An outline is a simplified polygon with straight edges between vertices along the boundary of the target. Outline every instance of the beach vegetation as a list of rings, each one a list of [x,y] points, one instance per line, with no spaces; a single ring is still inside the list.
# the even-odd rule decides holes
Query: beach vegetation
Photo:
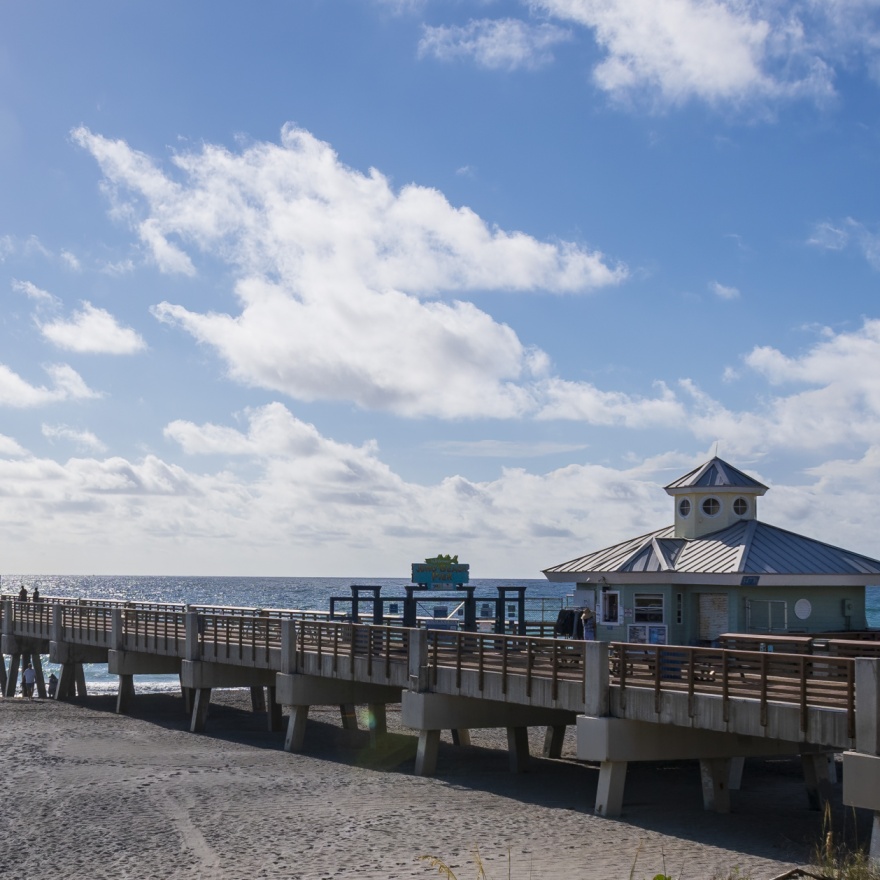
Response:
[[[811,868],[815,872],[804,876],[816,877],[820,880],[880,880],[880,866],[870,858],[866,845],[856,840],[848,841],[845,827],[840,833],[835,833],[830,806],[826,804],[823,818],[821,839],[814,849]]]

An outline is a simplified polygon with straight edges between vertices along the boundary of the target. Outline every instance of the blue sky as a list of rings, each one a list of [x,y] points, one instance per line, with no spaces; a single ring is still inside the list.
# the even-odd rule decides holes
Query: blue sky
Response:
[[[770,486],[759,515],[769,522],[875,556],[880,455],[880,202],[880,1],[842,0],[833,4],[763,0],[302,1],[295,2],[4,4],[0,9],[0,555],[7,572],[405,576],[410,562],[441,552],[456,553],[482,577],[536,577],[542,568],[671,522],[671,502],[661,487],[717,451]]]

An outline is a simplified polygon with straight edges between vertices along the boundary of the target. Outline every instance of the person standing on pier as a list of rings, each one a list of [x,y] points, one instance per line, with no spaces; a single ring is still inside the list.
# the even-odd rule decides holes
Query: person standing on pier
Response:
[[[39,592],[39,588],[37,585],[34,589],[32,597],[32,601],[37,602],[41,601],[41,597]]]
[[[19,593],[19,601],[26,602],[28,598],[28,592],[22,583]]]

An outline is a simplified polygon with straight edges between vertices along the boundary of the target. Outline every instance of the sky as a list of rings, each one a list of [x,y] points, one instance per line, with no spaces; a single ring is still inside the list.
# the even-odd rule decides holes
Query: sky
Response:
[[[716,453],[771,487],[758,508],[763,521],[879,558],[877,487],[880,481],[880,0],[306,0],[4,3],[0,19],[0,573],[408,577],[410,563],[441,553],[457,554],[475,577],[535,578],[544,568],[671,523],[674,509],[663,487]]]

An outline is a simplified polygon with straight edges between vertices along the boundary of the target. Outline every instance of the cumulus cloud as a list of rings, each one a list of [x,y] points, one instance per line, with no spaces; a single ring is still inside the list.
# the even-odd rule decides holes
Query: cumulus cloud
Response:
[[[60,440],[71,442],[77,450],[87,452],[103,453],[107,449],[104,443],[91,431],[75,429],[67,425],[56,425],[42,424],[41,429],[42,435],[51,441]]]
[[[62,364],[50,365],[44,368],[51,381],[50,386],[36,386],[31,384],[4,364],[0,364],[0,405],[16,408],[30,408],[63,401],[89,399],[100,397],[99,393],[90,389],[80,375],[68,365]]]
[[[543,473],[507,467],[494,479],[478,481],[456,475],[427,486],[406,481],[383,461],[376,443],[350,444],[332,441],[278,403],[246,411],[243,425],[200,424],[180,420],[169,425],[165,435],[194,458],[198,466],[182,467],[151,454],[141,459],[78,457],[61,463],[29,455],[11,441],[0,439],[0,479],[5,491],[0,517],[0,551],[13,569],[48,540],[66,550],[68,564],[76,565],[78,545],[89,549],[81,565],[92,572],[97,558],[108,572],[127,558],[127,570],[180,574],[180,559],[200,574],[239,572],[274,574],[294,569],[322,574],[354,573],[388,576],[436,546],[452,547],[478,570],[501,576],[538,576],[539,569],[670,523],[673,507],[661,487],[707,457],[671,452],[621,468],[592,464],[572,464]],[[840,460],[806,475],[801,485],[774,485],[762,505],[763,519],[857,549],[875,540],[864,481],[875,482],[880,470],[880,451],[876,448],[861,460]],[[249,463],[246,476],[229,466],[230,457]],[[859,517],[845,517],[849,504]]]
[[[876,369],[880,359],[880,320],[867,320],[858,331],[835,333],[825,328],[816,344],[801,354],[792,357],[770,346],[756,347],[744,357],[743,362],[750,375],[766,381],[778,393],[764,396],[753,411],[734,412],[701,392],[693,382],[682,382],[681,387],[689,412],[688,423],[696,436],[706,439],[721,437],[739,455],[765,449],[812,451],[851,447],[855,444],[873,444],[880,433],[880,372]]]
[[[473,305],[454,298],[463,291],[482,290],[576,293],[614,284],[626,277],[626,268],[609,263],[601,253],[570,242],[541,242],[523,233],[493,228],[468,208],[454,208],[439,191],[410,184],[396,190],[375,168],[364,174],[344,165],[329,146],[302,129],[285,127],[281,144],[257,143],[236,154],[215,146],[173,157],[180,183],[163,173],[149,157],[81,128],[72,136],[101,163],[117,216],[128,218],[163,268],[191,274],[197,270],[188,249],[224,259],[236,272],[241,313],[197,312],[174,303],[162,302],[152,310],[158,319],[180,327],[217,351],[236,380],[306,400],[335,399],[409,416],[433,415],[441,418],[518,416],[535,408],[531,379],[547,358],[523,345],[513,331]]]
[[[686,409],[671,389],[662,383],[658,383],[658,395],[650,398],[629,395],[622,392],[604,391],[588,383],[567,381],[560,379],[550,379],[544,384],[543,405],[537,417],[541,419],[558,419],[582,421],[598,425],[620,425],[636,428],[680,426],[686,417]]]
[[[88,301],[84,301],[80,310],[74,313],[69,320],[58,320],[39,324],[42,335],[58,347],[66,350],[81,353],[132,354],[144,349],[146,344],[142,337],[132,328],[121,326],[110,313],[103,309],[92,306]]]
[[[546,23],[534,24],[510,18],[472,20],[463,26],[425,26],[418,48],[420,57],[429,56],[445,61],[462,58],[471,58],[480,66],[491,69],[513,70],[517,68],[535,69],[553,61],[552,46],[572,38],[568,30]]]
[[[593,71],[596,85],[618,99],[650,94],[665,104],[679,104],[694,99],[714,104],[807,97],[821,102],[834,94],[835,69],[863,58],[870,69],[875,66],[880,46],[876,0],[846,3],[820,4],[805,0],[782,4],[772,0],[545,0],[534,0],[531,7],[567,24],[580,25],[590,30],[605,56]]]

